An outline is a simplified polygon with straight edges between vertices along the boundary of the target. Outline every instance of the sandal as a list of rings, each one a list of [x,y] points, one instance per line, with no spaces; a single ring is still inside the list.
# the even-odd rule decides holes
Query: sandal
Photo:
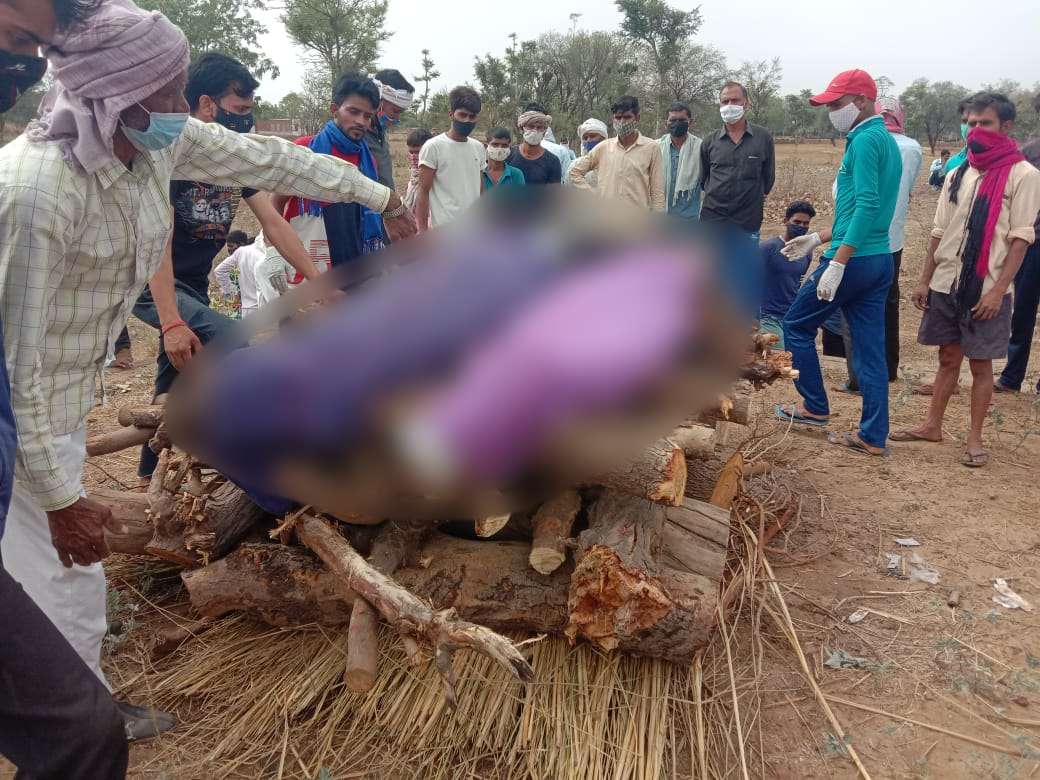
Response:
[[[922,436],[914,431],[909,429],[903,429],[889,434],[889,440],[896,442],[918,442],[941,443],[943,439],[932,439]]]
[[[965,466],[971,468],[981,468],[988,464],[990,460],[990,452],[969,453],[965,451],[960,459],[960,463]]]
[[[934,392],[934,385],[930,382],[929,384],[921,385],[916,387],[911,391],[913,395],[928,396],[932,396]],[[954,389],[952,395],[960,395],[961,391],[960,387],[958,384]]]
[[[890,453],[889,448],[884,448],[879,452],[875,452],[869,449],[858,437],[847,432],[843,433],[832,433],[827,435],[827,440],[832,444],[846,448],[858,453],[875,457],[888,457]]]
[[[779,421],[816,427],[823,427],[829,424],[829,419],[823,419],[805,416],[797,410],[797,404],[776,404],[774,408],[775,415]]]

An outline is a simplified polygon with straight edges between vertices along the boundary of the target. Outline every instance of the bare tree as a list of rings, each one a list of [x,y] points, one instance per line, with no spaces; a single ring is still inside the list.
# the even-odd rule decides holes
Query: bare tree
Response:
[[[432,81],[440,77],[440,72],[435,69],[435,64],[431,57],[431,53],[430,49],[423,49],[421,52],[423,56],[421,63],[422,70],[422,74],[414,78],[418,82],[424,84],[424,90],[420,100],[422,108],[421,111],[421,122],[423,126],[427,126],[427,120],[431,86]]]

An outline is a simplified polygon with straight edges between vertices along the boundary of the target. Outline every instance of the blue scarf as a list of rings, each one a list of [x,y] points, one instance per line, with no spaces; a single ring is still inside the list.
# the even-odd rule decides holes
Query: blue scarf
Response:
[[[364,139],[356,142],[349,137],[330,119],[321,131],[312,138],[309,147],[315,153],[331,155],[334,148],[347,155],[357,156],[359,160],[359,169],[365,176],[374,181],[378,179],[376,163]],[[361,211],[361,227],[364,252],[369,253],[383,248],[383,224],[381,215],[363,206],[359,206]],[[317,201],[305,200],[301,203],[301,211],[312,216],[326,216],[326,224],[329,225],[329,212],[344,204],[323,204]],[[331,247],[334,231],[327,230]]]

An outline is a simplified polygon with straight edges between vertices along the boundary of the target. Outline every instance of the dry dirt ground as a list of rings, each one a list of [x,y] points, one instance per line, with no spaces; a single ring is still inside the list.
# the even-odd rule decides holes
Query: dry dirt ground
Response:
[[[985,432],[994,457],[987,469],[969,470],[958,463],[967,426],[965,395],[950,403],[943,444],[893,445],[890,459],[870,459],[830,446],[819,432],[788,431],[763,412],[756,430],[776,442],[769,458],[794,466],[818,489],[822,520],[802,522],[783,539],[788,553],[774,555],[776,569],[809,661],[824,693],[856,704],[830,703],[850,742],[874,778],[1013,778],[1033,776],[1040,764],[1033,749],[1040,725],[1040,619],[1033,612],[1007,609],[992,602],[994,578],[1003,578],[1023,597],[1040,608],[1038,500],[1040,492],[1040,403],[1032,392],[997,398]],[[761,759],[750,773],[782,778],[855,776],[856,770],[790,657],[765,664],[759,681],[763,694]],[[893,428],[911,424],[924,414],[928,400],[908,393],[912,382],[931,380],[936,354],[914,343],[920,317],[908,300],[923,259],[926,237],[936,198],[921,178],[914,192],[902,273],[902,372],[906,379],[890,386]],[[780,146],[777,188],[769,202],[764,238],[777,232],[784,204],[806,194],[821,206],[821,223],[829,219],[829,190],[841,149],[824,143]],[[149,400],[156,344],[153,331],[132,320],[136,369],[109,373],[110,403],[90,415],[91,431],[114,428],[117,407]],[[137,453],[123,452],[86,466],[87,486],[133,486]],[[936,585],[886,573],[886,554],[917,551],[940,576]],[[852,428],[858,418],[859,399],[832,393],[836,429]],[[108,661],[115,684],[130,683],[137,671],[135,659],[116,650]],[[792,386],[777,386],[763,394],[763,408],[796,398]],[[833,669],[822,664],[836,649],[858,658],[858,668]],[[844,381],[843,363],[828,360],[825,370],[828,387]],[[156,748],[134,747],[133,765],[141,768]],[[914,537],[921,546],[900,549],[895,538]],[[863,622],[847,623],[850,613],[869,609]],[[1027,384],[1035,385],[1040,362],[1039,352]],[[947,606],[950,591],[960,592],[958,606]],[[164,776],[153,762],[146,776]]]

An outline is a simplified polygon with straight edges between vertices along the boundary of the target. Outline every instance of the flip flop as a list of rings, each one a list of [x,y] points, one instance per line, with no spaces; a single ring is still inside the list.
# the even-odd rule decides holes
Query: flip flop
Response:
[[[990,460],[990,452],[970,453],[965,451],[962,456],[960,462],[963,465],[970,468],[981,468],[988,464]]]
[[[908,429],[903,429],[889,434],[889,440],[896,442],[918,442],[941,443],[942,439],[935,440],[924,437]]]
[[[913,395],[926,396],[932,396],[934,393],[934,385],[930,383],[929,384],[921,385],[916,387],[911,391]],[[959,385],[954,388],[952,395],[960,395],[961,391]]]
[[[829,424],[829,419],[819,419],[805,416],[797,412],[797,404],[776,404],[774,407],[775,416],[781,421],[810,426],[811,427],[824,427]]]
[[[1005,394],[1019,394],[1020,391],[1008,387],[1004,385],[1001,382],[997,381],[994,384],[993,389],[994,393]]]
[[[835,445],[840,446],[861,454],[874,457],[888,457],[890,454],[889,448],[885,448],[879,453],[871,452],[858,438],[847,432],[843,433],[837,433],[831,432],[827,437],[828,442]]]

